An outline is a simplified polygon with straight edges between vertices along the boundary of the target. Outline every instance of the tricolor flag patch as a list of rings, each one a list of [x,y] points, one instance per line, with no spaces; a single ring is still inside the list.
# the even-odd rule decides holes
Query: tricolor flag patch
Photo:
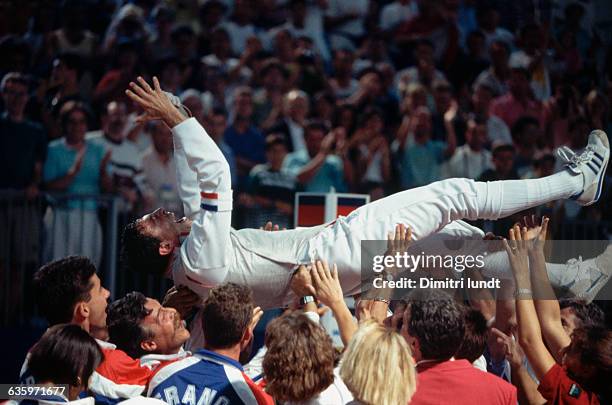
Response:
[[[221,192],[209,193],[201,192],[201,209],[213,212],[228,211],[232,209],[232,192],[230,191],[228,192]]]

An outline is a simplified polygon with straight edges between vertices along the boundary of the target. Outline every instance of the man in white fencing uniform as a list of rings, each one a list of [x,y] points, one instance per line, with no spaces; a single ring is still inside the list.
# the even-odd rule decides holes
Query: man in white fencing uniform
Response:
[[[566,169],[554,175],[538,179],[502,181],[484,183],[466,179],[452,179],[397,193],[369,204],[331,223],[311,228],[272,232],[253,229],[235,230],[231,228],[232,193],[229,167],[218,147],[195,118],[187,118],[161,89],[155,78],[153,88],[139,77],[138,84],[131,83],[127,95],[146,110],[143,119],[161,119],[172,129],[180,195],[185,207],[186,218],[177,220],[174,214],[160,209],[137,220],[126,227],[123,239],[123,262],[129,269],[171,274],[176,285],[186,285],[205,298],[209,289],[223,282],[234,282],[252,287],[256,304],[265,308],[277,307],[289,302],[289,281],[298,264],[310,263],[318,258],[337,265],[343,290],[346,295],[357,294],[361,285],[361,240],[386,240],[388,232],[400,223],[410,226],[415,241],[423,239],[459,219],[497,219],[553,200],[573,198],[585,206],[596,202],[601,192],[603,178],[609,157],[609,143],[605,132],[593,131],[589,137],[589,143],[583,154],[571,156]]]

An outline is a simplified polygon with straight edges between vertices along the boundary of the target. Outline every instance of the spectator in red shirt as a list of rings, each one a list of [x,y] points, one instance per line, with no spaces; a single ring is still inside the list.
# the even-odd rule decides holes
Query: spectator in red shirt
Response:
[[[601,326],[589,325],[574,330],[570,337],[563,328],[561,321],[560,308],[546,274],[544,250],[548,221],[545,217],[541,225],[535,226],[531,220],[530,228],[515,225],[510,231],[510,242],[505,243],[516,284],[516,306],[519,342],[540,382],[537,391],[551,404],[593,404],[606,403],[611,397],[612,389],[610,385],[612,378],[612,332]]]
[[[517,401],[517,389],[498,377],[477,369],[466,359],[457,360],[453,357],[461,347],[465,331],[464,320],[464,309],[442,290],[415,290],[411,295],[405,311],[401,332],[411,347],[417,366],[417,390],[409,404],[414,405],[440,404],[445,403],[462,404],[515,405]]]

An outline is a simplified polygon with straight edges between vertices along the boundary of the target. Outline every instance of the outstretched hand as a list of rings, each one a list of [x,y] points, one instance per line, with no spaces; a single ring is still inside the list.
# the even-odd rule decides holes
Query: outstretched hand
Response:
[[[526,226],[521,229],[517,223],[514,227],[509,230],[510,241],[504,239],[503,243],[509,258],[509,261],[515,277],[524,276],[529,274],[528,238]]]
[[[317,299],[324,305],[328,306],[333,310],[336,305],[340,304],[344,304],[344,298],[338,275],[337,267],[335,264],[331,270],[326,262],[317,261],[314,265],[311,271],[311,275],[313,283],[313,287],[312,291]]]
[[[150,86],[143,78],[139,76],[136,82],[129,82],[130,89],[126,90],[126,95],[140,106],[146,112],[135,120],[140,123],[153,120],[162,120],[171,128],[177,125],[186,119],[172,103],[168,97],[161,88],[157,77],[153,77],[153,87]]]

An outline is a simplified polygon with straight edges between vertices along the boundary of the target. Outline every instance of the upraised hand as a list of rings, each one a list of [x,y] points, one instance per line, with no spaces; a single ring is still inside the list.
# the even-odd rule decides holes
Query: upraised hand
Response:
[[[261,308],[261,307],[258,306],[253,309],[252,317],[251,322],[250,322],[248,327],[252,333],[256,326],[263,316],[264,312]]]
[[[524,216],[523,221],[526,239],[531,241],[528,246],[530,253],[539,252],[543,252],[544,245],[546,241],[549,219],[548,217],[543,217],[538,225],[536,218],[533,214],[532,216]]]
[[[528,254],[529,250],[527,240],[527,228],[525,227],[521,228],[517,223],[514,227],[509,230],[509,235],[510,241],[504,239],[503,243],[509,258],[509,261],[513,271],[515,278],[523,276],[529,277],[529,258]]]
[[[130,89],[126,90],[126,95],[140,106],[146,113],[136,118],[136,122],[144,122],[152,120],[162,120],[171,128],[179,124],[187,118],[174,106],[166,94],[161,88],[157,77],[153,77],[153,87],[150,86],[140,75],[137,79],[138,83],[130,82]]]
[[[491,332],[495,338],[497,344],[502,346],[504,355],[506,359],[510,364],[511,368],[519,368],[523,366],[525,355],[517,341],[511,335],[507,335],[503,332],[496,328],[492,328]]]
[[[311,271],[311,275],[313,283],[315,297],[324,305],[328,306],[333,310],[338,304],[344,304],[344,298],[338,275],[337,267],[335,264],[331,270],[326,262],[317,261],[314,265]]]
[[[164,296],[162,305],[165,307],[170,307],[176,309],[181,316],[182,319],[185,319],[189,313],[194,307],[202,302],[201,297],[185,286],[174,286],[168,290]]]

